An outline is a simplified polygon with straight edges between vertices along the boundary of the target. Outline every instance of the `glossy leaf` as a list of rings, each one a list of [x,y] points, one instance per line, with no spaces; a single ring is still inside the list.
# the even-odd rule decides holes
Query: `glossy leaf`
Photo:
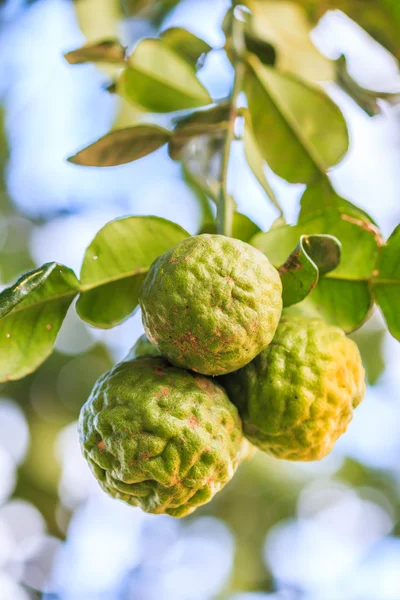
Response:
[[[341,244],[335,237],[328,235],[301,235],[299,244],[286,260],[279,270],[283,288],[282,298],[284,307],[301,302],[314,288],[318,282],[319,276],[334,270],[338,265],[340,261],[341,249]]]
[[[204,135],[222,135],[227,129],[229,122],[229,106],[226,104],[217,105],[205,110],[200,110],[178,120],[169,142],[169,155],[174,160],[179,160],[183,149],[193,138]]]
[[[309,86],[294,78],[262,65],[257,59],[251,56],[250,67],[247,73],[245,85],[251,119],[254,125],[254,134],[262,155],[274,172],[291,183],[310,183],[342,159],[348,148],[348,136],[347,127],[343,116],[339,109],[322,90]]]
[[[88,62],[103,62],[111,64],[123,64],[125,60],[125,56],[126,48],[122,46],[119,40],[111,39],[92,44],[87,44],[78,49],[69,52],[64,55],[67,61],[72,65],[85,63]]]
[[[287,312],[291,314],[300,314],[312,318],[312,317],[321,318],[327,323],[338,326],[347,333],[353,332],[361,327],[371,314],[373,304],[373,300],[370,293],[368,283],[364,281],[354,281],[342,279],[332,279],[328,277],[323,277],[311,293],[301,302],[288,308]]]
[[[200,107],[211,103],[212,101],[207,91],[198,79],[192,66],[160,40],[152,39],[144,39],[138,43],[132,54],[127,59],[128,65],[121,74],[117,82],[118,93],[135,104],[150,112],[170,112],[184,109]]]
[[[128,163],[143,157],[158,149],[168,141],[171,135],[169,131],[155,125],[149,124],[140,124],[133,127],[113,131],[106,135],[68,159],[72,163],[81,165],[101,167],[121,165]]]
[[[304,220],[296,226],[286,226],[273,228],[269,232],[257,234],[250,242],[264,253],[278,269],[296,245],[301,235],[324,234],[335,236],[342,244],[341,262],[335,270],[323,276],[311,294],[298,305],[298,310],[314,315],[320,315],[328,321],[341,327],[348,333],[360,327],[368,316],[372,305],[372,299],[369,288],[369,281],[375,266],[379,250],[379,240],[373,230],[362,221],[332,208]]]
[[[195,65],[202,55],[206,54],[212,50],[211,46],[206,42],[187,30],[179,27],[173,27],[163,31],[160,35],[161,40],[178,54],[184,58],[189,62]]]
[[[376,269],[373,274],[372,287],[374,297],[383,314],[390,332],[396,339],[400,340],[400,236],[400,226],[398,226],[391,235],[386,245],[381,248]]]
[[[328,209],[335,209],[342,213],[355,218],[369,225],[372,232],[381,240],[381,235],[375,222],[370,215],[354,204],[338,195],[333,188],[328,177],[322,176],[319,180],[308,186],[301,199],[300,204],[301,208],[298,220],[301,222],[318,213],[324,212]]]
[[[19,379],[35,370],[51,353],[59,330],[69,307],[73,299],[79,291],[79,284],[72,270],[62,265],[55,263],[47,263],[42,267],[24,275],[12,287],[5,290],[0,294],[0,381],[5,381]]]
[[[250,119],[247,112],[244,133],[244,146],[245,156],[248,164],[253,173],[267,195],[268,198],[275,208],[277,209],[281,216],[283,216],[283,211],[276,197],[274,192],[267,179],[265,172],[265,164],[259,148],[257,144]]]
[[[114,220],[104,226],[97,234],[85,253],[81,271],[81,286],[82,292],[77,303],[77,311],[81,318],[94,326],[104,328],[112,327],[129,317],[137,307],[139,290],[149,268],[154,259],[188,236],[187,232],[176,224],[158,217],[133,217]]]
[[[374,232],[365,226],[363,222],[353,218],[334,209],[330,209],[320,214],[315,215],[294,226],[287,226],[275,228],[265,233],[258,234],[252,241],[253,245],[266,253],[274,265],[279,267],[297,244],[300,235],[321,234],[333,235],[338,238],[342,245],[342,255],[340,264],[336,270],[327,276],[337,279],[341,278],[358,279],[369,279],[375,267],[379,249],[378,241]]]

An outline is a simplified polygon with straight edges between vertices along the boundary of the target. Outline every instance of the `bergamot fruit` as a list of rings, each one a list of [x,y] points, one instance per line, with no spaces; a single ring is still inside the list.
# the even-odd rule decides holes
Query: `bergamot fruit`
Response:
[[[107,493],[149,513],[164,513],[177,517],[186,516],[211,499],[232,477],[245,452],[241,422],[236,408],[229,400],[224,390],[215,382],[203,376],[174,367],[162,358],[149,357],[119,363],[99,379],[81,412],[79,423],[80,439],[84,455],[101,486]]]
[[[249,364],[236,372],[221,378],[231,400],[237,405],[243,421],[244,433],[252,443],[264,451],[278,458],[302,461],[318,460],[329,453],[338,437],[345,431],[352,417],[353,410],[362,400],[365,390],[364,371],[357,346],[339,328],[327,325],[322,320],[284,316],[281,321],[272,343]]]
[[[186,239],[154,261],[141,289],[140,302],[144,327],[149,339],[172,364],[208,375],[218,375],[234,371],[251,361],[273,338],[282,311],[282,293],[281,282],[278,272],[260,251],[239,240],[218,235],[204,234]]]

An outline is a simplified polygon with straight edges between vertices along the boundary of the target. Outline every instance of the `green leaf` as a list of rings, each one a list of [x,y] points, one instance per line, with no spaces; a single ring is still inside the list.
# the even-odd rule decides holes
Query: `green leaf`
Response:
[[[196,64],[202,55],[206,54],[212,50],[212,47],[207,43],[189,31],[178,27],[173,27],[163,31],[160,35],[161,40],[178,54],[194,65]]]
[[[0,367],[0,381],[15,380],[21,378],[35,370],[51,353],[59,330],[69,307],[73,299],[79,291],[79,284],[72,270],[62,265],[55,263],[47,263],[42,267],[24,275],[10,288],[3,291],[0,295],[0,350],[1,354]]]
[[[339,8],[362,27],[377,41],[386,48],[400,61],[400,46],[399,42],[400,36],[400,6],[397,0],[367,0],[364,2],[355,2],[352,0],[339,0],[340,5]]]
[[[354,204],[338,195],[334,190],[328,177],[324,176],[307,188],[301,199],[301,208],[298,220],[301,222],[318,213],[324,212],[328,209],[335,209],[342,213],[362,221],[370,226],[371,231],[375,234],[376,238],[382,241],[381,235],[375,222],[370,215]]]
[[[400,60],[400,47],[399,43],[400,35],[400,6],[397,0],[363,0],[359,1],[351,0],[325,0],[322,2],[319,0],[295,0],[307,8],[308,14],[312,22],[316,23],[323,14],[328,10],[340,9],[363,28],[377,41],[391,52],[396,58]]]
[[[266,177],[264,161],[256,141],[250,118],[246,111],[244,135],[244,146],[245,156],[248,164],[253,173],[267,195],[269,200],[278,211],[281,217],[283,215],[283,211]]]
[[[366,371],[367,382],[371,385],[376,384],[384,370],[385,366],[385,360],[383,354],[383,344],[386,332],[385,328],[377,328],[363,327],[363,328],[352,334],[351,337],[357,344],[361,354],[362,361]]]
[[[318,284],[319,274],[323,275],[335,269],[338,265],[340,261],[341,251],[341,244],[335,237],[328,235],[301,235],[299,243],[295,249],[290,255],[279,269],[280,276],[282,281],[283,291],[282,297],[284,307],[301,302],[314,288]]]
[[[328,277],[323,277],[311,293],[300,303],[290,307],[286,310],[290,314],[299,314],[312,318],[321,318],[327,323],[338,326],[347,333],[353,332],[361,327],[371,314],[373,302],[369,289],[368,283],[364,281],[353,281],[342,279],[331,279]]]
[[[245,242],[249,242],[250,239],[260,231],[260,229],[250,218],[243,214],[238,212],[234,213],[232,228],[232,237],[239,239]]]
[[[327,234],[337,237],[342,244],[342,255],[339,267],[328,276],[337,279],[342,277],[352,279],[369,279],[375,267],[378,251],[378,243],[375,232],[367,227],[363,222],[332,208],[320,214],[313,215],[294,226],[286,226],[272,229],[268,232],[256,235],[252,242],[257,248],[266,253],[273,264],[279,267],[297,244],[300,235],[321,234]]]
[[[247,4],[255,14],[255,21],[271,42],[275,44],[274,37],[281,40],[281,47],[277,46],[278,52],[287,52],[289,59],[295,60],[297,55],[298,68],[303,68],[302,63],[306,65],[311,72],[319,72],[318,66],[315,62],[315,46],[313,53],[305,48],[303,53],[299,43],[301,38],[305,40],[304,32],[306,26],[310,34],[311,28],[304,19],[304,10],[311,24],[316,24],[327,11],[338,9],[346,14],[368,32],[371,36],[400,60],[400,5],[398,0],[323,0],[291,0],[291,2],[283,2],[259,0],[245,0]],[[322,81],[324,72],[322,64],[322,70],[316,78]],[[263,11],[265,16],[262,21],[259,17]],[[289,14],[290,10],[293,14],[292,19]],[[287,14],[283,13],[286,8]],[[302,20],[300,12],[303,13]],[[298,15],[296,19],[296,10]]]
[[[64,56],[69,63],[73,65],[89,62],[103,62],[111,64],[124,64],[126,48],[122,46],[118,40],[111,39],[92,44],[87,44],[76,50],[68,52]]]
[[[177,5],[180,0],[122,0],[121,4],[123,4],[124,12],[132,16],[137,15],[141,18],[151,21],[152,24],[156,26],[160,24],[172,9]]]
[[[340,110],[322,90],[307,85],[291,76],[282,74],[275,70],[264,66],[255,58],[251,56],[245,82],[245,86],[252,123],[255,136],[262,155],[274,172],[291,183],[310,183],[340,161],[347,151],[349,141],[346,123]]]
[[[185,230],[176,224],[158,217],[137,217],[133,216],[112,221],[104,226],[97,234],[85,253],[81,271],[81,294],[77,303],[77,311],[81,318],[95,327],[110,328],[120,323],[132,314],[137,307],[139,290],[149,268],[154,259],[190,235]]]
[[[285,226],[272,229],[268,232],[257,234],[250,243],[263,252],[277,268],[284,262],[301,235],[324,234],[335,236],[342,244],[341,262],[335,270],[321,277],[318,284],[309,296],[295,309],[311,315],[319,315],[330,323],[338,325],[348,333],[360,327],[368,316],[372,305],[372,299],[369,287],[369,281],[374,271],[379,250],[379,241],[374,230],[367,223],[334,209],[329,209],[300,222],[295,226]]]
[[[385,246],[381,247],[376,269],[373,274],[373,278],[371,283],[373,295],[383,314],[390,332],[397,340],[400,340],[400,239],[400,224],[392,233]]]
[[[341,88],[355,101],[362,110],[371,117],[381,113],[381,108],[377,100],[383,100],[393,105],[400,104],[400,92],[396,93],[374,91],[366,89],[359,85],[351,76],[348,71],[346,58],[342,55],[336,62],[336,81]]]
[[[50,271],[52,271],[53,263],[48,264],[45,265],[21,276],[15,284],[3,290],[0,294],[0,319],[7,315],[13,308],[44,283],[48,277]]]
[[[117,82],[117,89],[119,94],[135,104],[139,105],[149,112],[170,112],[184,109],[200,107],[211,103],[212,101],[207,91],[197,78],[193,67],[160,40],[152,39],[144,39],[138,43],[132,54],[128,58],[128,67],[123,70]]]
[[[249,242],[260,230],[260,229],[250,218],[243,214],[235,211],[233,216],[232,231],[232,237],[241,240],[245,242]],[[206,233],[217,233],[217,227],[215,221],[209,222],[204,225],[199,232],[199,234]]]
[[[252,24],[251,14],[241,10],[241,16],[242,26],[244,37],[244,45],[247,51],[257,56],[262,63],[269,65],[275,65],[277,56],[274,46],[262,36],[256,33]],[[230,61],[233,65],[235,54],[233,48],[233,38],[232,34],[234,18],[234,8],[230,8],[225,15],[222,26],[223,31],[226,37],[225,50]]]
[[[229,102],[222,102],[209,107],[200,109],[192,112],[188,115],[176,118],[175,121],[176,125],[174,130],[193,129],[194,135],[205,133],[213,133],[214,130],[220,128],[225,129],[229,122],[230,110],[230,106]]]
[[[106,135],[68,159],[72,163],[81,165],[101,167],[121,165],[128,163],[143,157],[158,149],[168,141],[171,135],[169,131],[155,125],[149,124],[140,124],[129,128],[116,130]]]
[[[311,35],[312,28],[309,23],[303,6],[297,6],[292,2],[283,2],[259,0],[247,0],[246,4],[252,10],[252,17],[250,21],[250,30],[252,34],[264,40],[273,46],[276,51],[276,67],[279,71],[296,75],[304,80],[312,82],[319,81],[329,81],[334,79],[334,66],[333,62],[321,54],[312,42]],[[307,0],[300,0],[302,4]]]
[[[178,120],[169,142],[169,155],[174,160],[179,160],[183,149],[193,138],[203,135],[222,135],[226,130],[229,124],[229,104],[223,103],[204,110],[197,111],[189,115]]]
[[[287,225],[285,219],[281,216],[280,216],[274,220],[270,227],[270,230],[277,228],[282,227]]]

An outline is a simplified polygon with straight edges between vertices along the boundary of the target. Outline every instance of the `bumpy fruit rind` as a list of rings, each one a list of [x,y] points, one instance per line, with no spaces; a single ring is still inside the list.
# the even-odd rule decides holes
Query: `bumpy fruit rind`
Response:
[[[79,424],[81,445],[85,456],[101,487],[112,496],[151,513],[165,513],[175,517],[184,517],[211,499],[232,477],[243,455],[241,422],[236,408],[229,400],[224,390],[216,383],[205,377],[172,366],[162,358],[141,358],[120,363],[99,379],[81,412]]]
[[[353,410],[362,400],[365,390],[365,374],[357,346],[339,328],[327,325],[321,320],[287,316],[282,319],[272,343],[249,364],[238,371],[221,378],[231,400],[238,406],[243,422],[244,433],[251,442],[264,451],[278,458],[302,461],[319,460],[329,453],[338,437],[345,431],[352,417]]]
[[[207,375],[218,375],[234,371],[251,361],[273,338],[282,310],[282,289],[279,274],[262,253],[242,241],[218,235],[204,234],[186,239],[154,261],[142,287],[140,298],[144,328],[148,337],[171,363]]]

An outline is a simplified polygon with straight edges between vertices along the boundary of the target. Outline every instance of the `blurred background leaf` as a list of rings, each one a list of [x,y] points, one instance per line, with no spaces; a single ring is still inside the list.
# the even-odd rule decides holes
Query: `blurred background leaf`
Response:
[[[344,91],[348,93],[367,114],[372,117],[380,113],[383,110],[378,100],[382,100],[394,105],[398,105],[400,102],[400,90],[398,93],[392,92],[382,92],[366,89],[359,85],[351,76],[347,68],[347,62],[345,56],[341,55],[336,62],[336,81]]]
[[[172,135],[169,142],[169,155],[174,160],[179,160],[186,145],[194,138],[206,135],[212,135],[218,137],[223,135],[228,125],[229,113],[229,107],[226,103],[222,103],[211,107],[212,108],[196,111],[184,117],[177,119]]]
[[[114,166],[128,163],[143,157],[151,153],[167,143],[170,137],[170,132],[167,130],[154,125],[146,124],[140,124],[133,127],[116,130],[106,135],[68,159],[72,163],[87,166],[97,166],[101,167],[110,166]]]
[[[117,92],[130,101],[148,111],[153,112],[168,112],[203,106],[211,103],[211,99],[207,91],[197,78],[192,66],[159,40],[151,39],[146,39],[141,41],[127,58],[128,65],[121,74],[117,82]]]
[[[118,40],[104,40],[95,44],[87,44],[78,49],[67,52],[65,55],[66,60],[72,65],[85,63],[86,62],[103,62],[123,65],[125,60],[125,55],[126,49],[122,46]]]
[[[396,0],[326,0],[322,3],[318,0],[292,0],[304,7],[311,22],[316,23],[327,11],[338,9],[342,11],[357,23],[364,29],[378,42],[388,49],[398,60],[400,57],[399,42],[398,44],[400,29],[400,9]],[[263,4],[264,0],[260,0],[259,4]]]
[[[391,334],[398,340],[400,340],[400,318],[398,309],[400,298],[400,225],[393,232],[388,240],[386,245],[381,248],[376,270],[373,274],[372,287],[373,294],[377,303],[381,309]]]
[[[187,30],[182,28],[175,27],[164,30],[160,35],[161,40],[182,57],[195,66],[201,57],[211,51],[211,46],[206,42]]]
[[[306,10],[300,5],[293,2],[260,0],[247,0],[246,4],[252,11],[253,17],[250,22],[253,30],[256,35],[268,42],[275,48],[277,53],[276,66],[280,71],[296,75],[309,82],[332,80],[334,76],[335,65],[314,46],[310,36],[312,27],[308,21]]]
[[[385,359],[383,354],[384,350],[385,329],[381,326],[377,326],[375,327],[363,328],[355,332],[350,336],[357,344],[360,351],[364,366],[366,370],[366,375],[368,384],[375,385],[383,373],[385,368]]]

